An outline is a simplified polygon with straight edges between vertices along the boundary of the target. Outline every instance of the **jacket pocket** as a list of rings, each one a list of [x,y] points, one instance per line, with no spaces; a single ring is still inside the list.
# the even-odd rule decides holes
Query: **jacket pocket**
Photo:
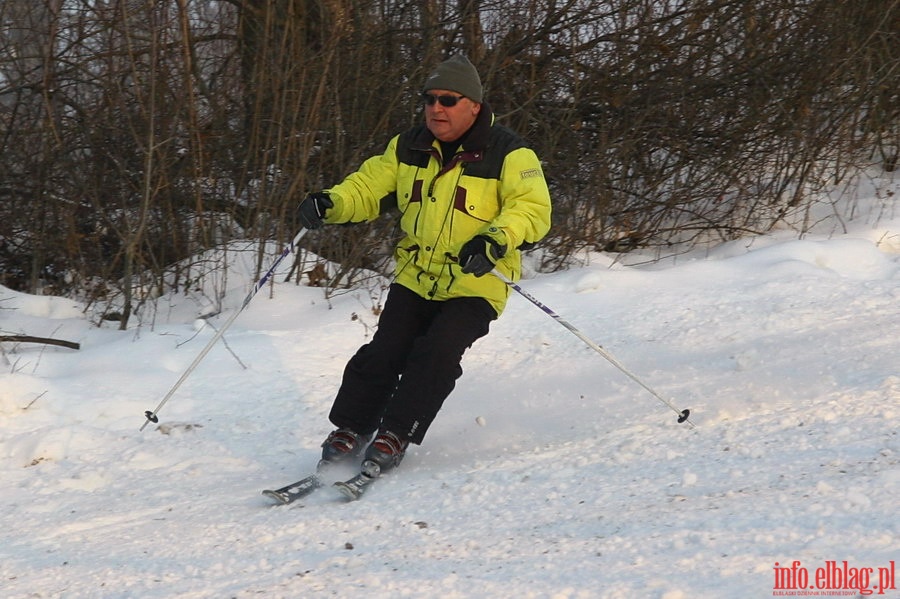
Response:
[[[454,201],[454,208],[472,218],[484,223],[491,222],[500,214],[500,205],[496,181],[473,178],[465,178],[464,185],[457,186]]]

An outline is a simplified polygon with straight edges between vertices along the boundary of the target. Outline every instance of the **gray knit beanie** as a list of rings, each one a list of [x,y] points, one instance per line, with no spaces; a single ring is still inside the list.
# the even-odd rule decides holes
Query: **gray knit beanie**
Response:
[[[483,90],[479,75],[473,64],[463,54],[457,54],[437,66],[427,78],[423,86],[423,91],[435,89],[454,91],[459,93],[477,103],[481,103],[483,99]]]

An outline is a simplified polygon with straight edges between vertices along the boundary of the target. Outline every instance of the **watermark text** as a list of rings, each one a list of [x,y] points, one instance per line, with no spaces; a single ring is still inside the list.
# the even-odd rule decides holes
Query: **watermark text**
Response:
[[[893,560],[883,567],[859,567],[851,565],[848,561],[825,561],[823,565],[816,567],[808,567],[802,564],[800,560],[795,560],[788,564],[774,563],[774,573],[773,596],[828,596],[885,595],[886,592],[896,590],[896,568]]]

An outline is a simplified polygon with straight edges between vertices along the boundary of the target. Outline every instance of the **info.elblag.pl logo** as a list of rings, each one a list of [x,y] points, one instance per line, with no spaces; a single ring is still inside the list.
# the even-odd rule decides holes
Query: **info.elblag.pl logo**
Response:
[[[895,561],[890,561],[885,567],[860,567],[852,566],[847,562],[825,561],[823,565],[812,569],[805,566],[798,560],[793,560],[790,565],[783,566],[777,561],[774,566],[774,575],[773,596],[830,596],[883,595],[887,592],[897,590]]]

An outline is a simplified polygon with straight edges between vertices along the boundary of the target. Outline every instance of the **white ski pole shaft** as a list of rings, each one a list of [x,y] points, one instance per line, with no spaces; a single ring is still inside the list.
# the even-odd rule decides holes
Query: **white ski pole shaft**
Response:
[[[255,284],[243,301],[241,305],[218,330],[160,402],[154,411],[145,411],[146,420],[140,428],[141,432],[151,422],[158,423],[158,413],[170,399],[217,342],[259,291],[268,281],[284,258],[291,254],[308,229],[303,228],[299,231],[268,270]]]
[[[687,422],[693,429],[694,425],[689,419],[690,409],[679,410],[671,401],[666,399],[642,381],[636,375],[626,368],[611,354],[601,346],[589,338],[577,328],[560,316],[550,308],[532,296],[517,284],[495,268],[492,273],[505,283],[580,339],[589,347],[598,353],[615,367],[643,388],[678,415],[678,423]]]

